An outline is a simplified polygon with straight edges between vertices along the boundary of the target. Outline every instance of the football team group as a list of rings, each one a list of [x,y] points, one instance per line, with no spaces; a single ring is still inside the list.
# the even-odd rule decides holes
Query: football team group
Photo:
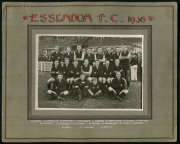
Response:
[[[138,60],[136,57],[137,55],[130,53],[125,45],[120,46],[123,48],[117,47],[116,46],[115,53],[112,53],[112,48],[107,46],[107,50],[105,53],[101,47],[98,48],[96,53],[92,52],[90,48],[87,49],[86,52],[82,51],[82,46],[78,44],[76,51],[72,53],[70,45],[66,48],[66,52],[64,54],[60,52],[58,46],[55,47],[55,52],[53,52],[51,56],[51,60],[53,63],[51,71],[51,77],[48,79],[47,84],[48,89],[47,94],[50,95],[50,99],[58,99],[64,101],[66,95],[72,94],[78,101],[82,100],[84,96],[88,96],[90,98],[97,98],[108,95],[110,98],[115,99],[122,101],[122,98],[128,94],[129,92],[130,81],[137,81],[137,70]]]

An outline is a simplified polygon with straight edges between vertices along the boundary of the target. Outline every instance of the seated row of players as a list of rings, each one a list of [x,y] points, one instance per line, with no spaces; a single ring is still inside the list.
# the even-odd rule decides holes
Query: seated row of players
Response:
[[[88,59],[84,59],[84,65],[78,64],[78,60],[74,60],[72,65],[69,59],[65,58],[65,63],[61,62],[60,65],[58,60],[56,60],[53,67],[52,68],[51,78],[48,80],[47,84],[48,88],[48,92],[47,93],[51,95],[51,98],[57,98],[63,100],[64,100],[63,95],[67,95],[70,93],[74,93],[79,97],[77,97],[79,101],[81,100],[82,96],[84,96],[88,94],[92,97],[96,97],[102,94],[105,95],[109,93],[111,95],[119,100],[122,98],[118,96],[123,96],[128,93],[126,79],[125,81],[125,76],[122,65],[120,65],[120,60],[116,59],[114,65],[110,65],[110,61],[108,60],[105,61],[105,65],[101,65],[99,60],[95,60],[95,66],[90,65]]]

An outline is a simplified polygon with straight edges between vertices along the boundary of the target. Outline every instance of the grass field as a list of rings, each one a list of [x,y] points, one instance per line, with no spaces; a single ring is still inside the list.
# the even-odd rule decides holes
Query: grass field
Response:
[[[82,101],[78,102],[80,101],[75,100],[74,96],[72,95],[67,95],[65,101],[55,100],[49,100],[49,95],[46,95],[47,87],[46,83],[47,81],[50,77],[50,72],[39,72],[38,77],[38,107],[41,108],[75,108],[94,109],[98,108],[103,109],[119,109],[117,108],[124,109],[141,109],[142,107],[142,103],[141,86],[141,82],[131,82],[129,90],[129,93],[124,97],[122,101],[114,100],[113,100],[111,96],[103,96],[98,99],[90,98],[87,96],[82,98]]]

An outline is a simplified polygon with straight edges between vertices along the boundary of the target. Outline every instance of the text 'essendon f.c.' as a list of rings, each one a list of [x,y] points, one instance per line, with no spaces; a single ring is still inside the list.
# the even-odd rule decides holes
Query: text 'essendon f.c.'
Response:
[[[33,22],[42,22],[44,23],[49,22],[53,23],[54,22],[63,22],[67,21],[72,22],[91,22],[92,24],[93,19],[91,15],[92,14],[32,14],[28,16],[23,16],[23,19],[26,20],[30,19],[32,23]],[[107,16],[104,14],[100,14],[98,15],[97,15],[99,22],[102,22],[104,19],[106,23],[109,20],[113,22],[118,22],[117,14],[113,14],[109,16]]]

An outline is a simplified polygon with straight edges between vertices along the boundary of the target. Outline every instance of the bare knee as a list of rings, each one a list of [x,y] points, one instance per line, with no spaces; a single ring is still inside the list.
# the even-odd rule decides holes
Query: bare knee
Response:
[[[101,77],[97,80],[101,83],[102,83],[103,79]]]
[[[104,78],[102,78],[102,82],[105,83],[106,81],[106,79]]]
[[[74,78],[70,78],[70,84],[72,84],[74,80]]]
[[[91,84],[92,79],[93,78],[89,77],[87,79]]]
[[[66,81],[69,85],[70,83],[70,79],[69,77]]]

